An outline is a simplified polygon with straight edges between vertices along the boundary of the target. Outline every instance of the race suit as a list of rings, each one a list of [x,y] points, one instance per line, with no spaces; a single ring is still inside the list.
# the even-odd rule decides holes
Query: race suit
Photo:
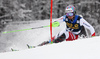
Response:
[[[90,30],[91,34],[91,36],[95,36],[95,31],[93,27],[82,17],[78,16],[80,15],[75,15],[74,19],[73,20],[72,22],[69,18],[68,20],[68,17],[65,15],[63,16],[56,20],[56,21],[60,22],[58,23],[65,22],[66,24],[66,28],[59,33],[57,35],[53,37],[53,40],[55,43],[63,41],[65,39],[67,40],[65,41],[70,41],[78,39],[78,36],[81,31],[81,27],[83,26],[88,29]],[[65,37],[64,39],[61,38]],[[61,37],[61,36],[62,36],[63,37]],[[58,39],[58,37],[59,37],[59,38]]]

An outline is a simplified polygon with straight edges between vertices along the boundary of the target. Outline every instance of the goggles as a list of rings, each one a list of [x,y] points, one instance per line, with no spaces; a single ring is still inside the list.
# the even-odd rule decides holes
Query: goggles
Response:
[[[66,16],[73,16],[75,14],[71,13],[66,13]]]

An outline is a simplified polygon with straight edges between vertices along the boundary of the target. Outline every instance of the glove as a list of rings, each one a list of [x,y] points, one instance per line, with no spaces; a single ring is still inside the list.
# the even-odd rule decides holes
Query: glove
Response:
[[[93,38],[95,35],[95,33],[93,33],[92,36]]]
[[[56,27],[60,26],[60,23],[57,21],[56,21],[52,23],[52,27]]]

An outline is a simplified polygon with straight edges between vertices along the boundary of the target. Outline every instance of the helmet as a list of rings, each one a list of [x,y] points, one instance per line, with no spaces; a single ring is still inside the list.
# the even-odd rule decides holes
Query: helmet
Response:
[[[75,15],[76,14],[75,7],[72,5],[70,5],[66,7],[65,12],[66,14],[70,16],[70,15]],[[72,13],[73,13],[74,14],[72,14]]]
[[[74,12],[75,11],[75,7],[72,5],[70,5],[66,7],[65,12],[67,13]]]

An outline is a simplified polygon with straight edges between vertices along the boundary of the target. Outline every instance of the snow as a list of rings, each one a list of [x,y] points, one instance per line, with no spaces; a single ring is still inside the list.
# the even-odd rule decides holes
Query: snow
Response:
[[[1,45],[0,51],[4,51],[1,53],[0,54],[0,58],[3,59],[100,59],[100,40],[100,36],[89,38],[80,39],[73,41],[67,41],[67,42],[65,41],[60,43],[56,43],[55,45],[55,43],[47,45],[45,45],[43,46],[30,49],[27,48],[26,44],[32,45],[36,45],[35,46],[39,44],[44,41],[49,40],[50,36],[50,32],[49,30],[50,28],[46,27],[48,28],[44,28],[31,30],[24,31],[11,33],[4,34],[2,33],[0,38],[1,42],[0,40],[0,47]],[[9,31],[16,30],[25,29],[35,27],[47,25],[49,24],[49,20],[45,20],[41,21],[40,20],[32,22],[26,23],[28,22],[24,23],[26,22],[20,23],[21,22],[10,23],[5,29],[5,31]],[[57,34],[57,33],[63,29],[65,28],[64,23],[62,23],[60,27],[53,28],[53,35]],[[11,52],[11,48],[17,49],[20,51],[17,51]],[[4,52],[5,51],[7,52]]]
[[[59,43],[55,43],[57,44],[53,43],[55,44],[46,45],[39,47],[34,48],[25,50],[12,52],[0,53],[0,58],[5,59],[100,59],[100,55],[99,57],[100,53],[100,39],[99,41],[100,36],[98,37],[96,37],[84,39],[72,41],[66,42],[66,41]]]

